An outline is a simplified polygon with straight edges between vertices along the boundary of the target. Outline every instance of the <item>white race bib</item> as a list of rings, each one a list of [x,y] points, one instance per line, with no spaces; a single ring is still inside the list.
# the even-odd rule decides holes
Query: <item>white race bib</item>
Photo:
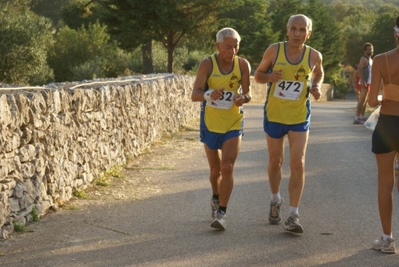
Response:
[[[278,98],[290,100],[298,100],[304,87],[304,82],[296,81],[281,80],[276,83],[275,88],[274,96]]]
[[[235,92],[233,91],[223,91],[223,94],[219,99],[215,100],[207,101],[207,106],[220,109],[230,109],[233,103],[234,95],[235,97]],[[212,92],[214,90],[212,89],[207,89]]]

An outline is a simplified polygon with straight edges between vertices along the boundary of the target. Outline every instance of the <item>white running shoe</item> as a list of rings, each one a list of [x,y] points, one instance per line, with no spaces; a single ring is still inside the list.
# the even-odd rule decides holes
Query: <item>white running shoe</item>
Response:
[[[273,225],[277,225],[280,224],[282,219],[280,215],[282,205],[284,201],[283,198],[281,198],[279,203],[272,201],[270,201],[269,221],[269,223]]]
[[[290,232],[297,233],[303,233],[303,228],[299,223],[299,216],[298,214],[294,214],[287,218],[286,222],[285,220],[284,229]]]
[[[392,254],[396,253],[395,245],[394,240],[393,238],[389,238],[385,241],[384,242],[382,235],[380,238],[374,241],[372,245],[372,249],[380,251],[384,253]]]
[[[216,217],[213,222],[212,222],[210,226],[217,229],[224,230],[226,229],[226,213],[220,210],[218,210],[216,216]]]

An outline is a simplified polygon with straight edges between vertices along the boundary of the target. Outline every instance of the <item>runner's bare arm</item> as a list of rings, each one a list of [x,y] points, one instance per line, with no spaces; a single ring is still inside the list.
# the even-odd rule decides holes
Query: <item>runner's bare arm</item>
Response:
[[[373,61],[371,73],[371,82],[368,103],[370,107],[374,107],[380,105],[381,103],[382,102],[378,100],[379,89],[380,90],[382,76],[380,71],[383,66],[383,64],[385,64],[384,58],[383,58],[379,55],[377,55],[374,59]]]
[[[271,73],[267,73],[272,66],[277,55],[278,49],[278,45],[277,43],[269,46],[264,53],[262,60],[255,72],[254,77],[256,82],[262,84],[272,82],[277,82],[282,76],[282,71],[280,70],[276,70]]]
[[[234,101],[237,106],[241,106],[242,104],[250,102],[250,101],[252,97],[250,83],[250,78],[251,68],[249,62],[245,59],[241,58],[239,62],[240,63],[240,67],[242,71],[241,83],[242,89],[242,95],[239,95],[235,97]]]
[[[312,64],[314,67],[313,66],[312,78],[312,82],[310,90],[310,92],[317,101],[320,98],[321,94],[321,88],[324,78],[324,71],[322,63],[322,54],[316,50],[312,50],[311,59]]]

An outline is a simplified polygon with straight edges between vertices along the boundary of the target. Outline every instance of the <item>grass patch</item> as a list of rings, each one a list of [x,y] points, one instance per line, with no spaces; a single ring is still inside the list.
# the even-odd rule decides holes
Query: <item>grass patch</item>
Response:
[[[105,176],[109,176],[117,178],[123,178],[125,177],[121,174],[121,170],[123,169],[123,167],[119,165],[115,165],[105,172]]]
[[[97,186],[101,186],[105,187],[109,185],[110,183],[110,178],[114,177],[115,178],[119,178],[121,179],[126,177],[120,172],[123,170],[123,167],[119,165],[114,165],[116,166],[112,166],[110,169],[106,170],[103,176],[99,178],[95,178],[93,182],[93,184]]]
[[[73,195],[78,198],[81,199],[87,199],[88,197],[84,191],[82,190],[76,189],[73,191]]]
[[[68,208],[68,210],[78,210],[79,208],[75,205],[70,205]]]
[[[98,178],[94,179],[93,184],[97,186],[101,186],[105,187],[109,185],[109,181],[105,178],[107,177],[101,177],[103,178]]]
[[[17,224],[19,223],[14,223],[14,231],[19,232],[27,232],[27,228],[23,225]]]
[[[35,207],[34,207],[31,212],[32,218],[33,216],[33,221],[37,222],[41,220],[40,219],[37,211]]]

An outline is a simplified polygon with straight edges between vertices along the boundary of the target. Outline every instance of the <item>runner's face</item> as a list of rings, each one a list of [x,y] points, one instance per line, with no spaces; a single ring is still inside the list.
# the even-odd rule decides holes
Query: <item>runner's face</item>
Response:
[[[239,49],[239,44],[237,39],[229,37],[225,37],[221,43],[216,43],[216,46],[218,51],[219,59],[220,59],[226,62],[232,62]]]
[[[369,57],[373,55],[373,47],[369,46],[368,46],[365,51],[365,54]]]
[[[291,22],[291,23],[287,29],[287,34],[289,42],[292,44],[300,46],[303,45],[310,36],[311,35],[311,31],[309,31],[307,27],[305,18],[301,17],[295,17]]]

